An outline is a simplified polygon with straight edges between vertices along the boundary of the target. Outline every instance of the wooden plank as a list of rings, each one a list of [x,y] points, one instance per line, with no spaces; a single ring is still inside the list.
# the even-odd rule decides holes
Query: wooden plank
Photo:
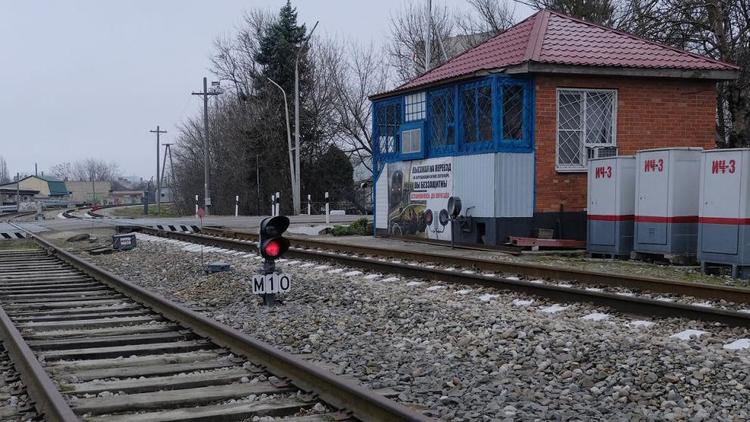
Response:
[[[244,397],[253,394],[277,394],[292,391],[293,387],[275,387],[268,383],[261,383],[247,384],[236,384],[167,391],[132,394],[106,397],[86,398],[71,401],[71,407],[79,414],[87,414],[98,415],[106,413],[172,408],[188,405],[196,405]]]
[[[113,305],[122,304],[127,301],[119,299],[90,299],[92,300],[43,303],[8,304],[3,304],[2,307],[7,311],[17,309],[28,310],[29,308],[44,309],[52,309],[91,306],[100,306],[109,304]]]
[[[112,289],[101,287],[103,288],[91,288],[72,291],[51,291],[47,293],[38,291],[34,292],[22,292],[18,293],[0,292],[0,296],[5,300],[12,301],[16,301],[20,299],[35,298],[64,298],[67,300],[72,297],[88,297],[95,296],[99,297],[106,296],[114,296],[107,293],[114,293]]]
[[[101,290],[107,290],[108,288],[97,285],[93,283],[88,283],[85,285],[59,285],[42,288],[38,288],[34,287],[30,288],[9,288],[11,289],[0,288],[0,294],[6,294],[10,295],[14,294],[35,293],[43,294],[46,293],[71,292]]]
[[[92,319],[81,319],[66,321],[54,321],[26,322],[15,324],[20,329],[31,329],[35,330],[56,329],[63,329],[68,328],[79,329],[88,327],[92,328],[99,327],[112,327],[128,325],[136,325],[146,323],[153,321],[165,321],[161,316],[136,316],[134,317],[106,318]]]
[[[188,341],[181,341],[136,345],[132,345],[108,347],[100,347],[64,350],[41,351],[36,355],[43,357],[47,360],[66,359],[88,359],[122,357],[134,355],[145,355],[159,353],[172,353],[211,349],[218,347],[206,340],[190,340]]]
[[[85,418],[86,422],[131,422],[137,419],[138,422],[154,422],[193,421],[231,421],[250,420],[255,416],[282,416],[294,414],[300,410],[309,408],[316,404],[290,398],[272,400],[256,401],[210,406],[189,407],[163,411],[141,413],[137,415],[110,415],[97,417]],[[335,420],[328,415],[311,415],[303,418],[283,419],[284,422],[290,420],[297,422],[318,422]]]
[[[67,372],[66,375],[62,375],[63,379],[73,380],[77,382],[81,382],[111,378],[117,378],[163,376],[206,370],[212,370],[222,368],[235,366],[237,364],[227,359],[224,358],[220,359],[215,359],[185,363],[163,364],[131,366],[119,366],[108,368],[75,371]],[[68,368],[62,366],[59,371],[55,370],[61,374]]]
[[[24,322],[58,321],[62,321],[78,319],[94,319],[106,317],[110,318],[115,317],[129,317],[143,315],[156,315],[146,309],[136,309],[134,310],[113,311],[107,312],[85,313],[72,314],[44,315],[13,317],[13,321],[17,323]]]
[[[41,331],[35,332],[28,330],[23,330],[24,338],[28,340],[35,340],[59,338],[69,338],[132,334],[139,333],[150,333],[171,331],[180,329],[180,327],[173,323],[168,323],[164,323],[102,328],[63,330]]]
[[[123,304],[105,306],[78,308],[80,309],[70,308],[47,310],[20,310],[12,313],[13,318],[30,317],[48,315],[66,315],[83,314],[95,312],[120,311],[130,309],[148,309],[141,305],[134,303],[127,303]]]
[[[108,370],[120,368],[125,369],[138,366],[154,366],[191,363],[200,362],[210,360],[222,361],[225,360],[229,363],[229,359],[222,350],[201,351],[196,351],[181,353],[167,353],[155,355],[137,356],[129,356],[125,358],[113,358],[70,361],[47,362],[47,368],[50,372],[61,373],[73,373],[77,374],[83,371],[104,369]]]
[[[252,377],[251,373],[241,367],[231,367],[207,372],[186,374],[177,376],[161,376],[138,379],[133,379],[110,381],[95,381],[72,384],[63,384],[60,388],[67,393],[80,395],[87,394],[96,394],[106,391],[131,394],[167,390],[185,389],[218,385],[232,384],[239,381],[243,377]]]
[[[51,297],[33,298],[34,297],[26,298],[20,298],[16,299],[14,298],[2,297],[2,301],[11,305],[18,304],[44,304],[60,302],[83,301],[107,299],[117,299],[115,298],[125,299],[125,296],[119,293],[113,291],[103,293],[87,295],[83,295],[76,297],[65,297],[55,298]]]
[[[141,333],[129,335],[106,336],[79,338],[73,339],[67,338],[52,340],[32,340],[26,342],[33,350],[56,350],[86,348],[99,347],[110,347],[126,345],[156,343],[171,341],[189,340],[196,338],[196,335],[188,331],[171,331],[164,333],[157,333],[145,334]]]

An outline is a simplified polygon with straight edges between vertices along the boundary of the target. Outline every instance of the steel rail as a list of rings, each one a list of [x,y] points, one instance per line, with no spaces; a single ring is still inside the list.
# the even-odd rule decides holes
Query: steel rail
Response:
[[[388,421],[431,421],[432,419],[418,413],[410,408],[365,389],[353,382],[333,375],[326,371],[286,352],[282,351],[204,316],[127,281],[74,255],[59,248],[33,233],[29,233],[40,245],[72,266],[106,284],[130,298],[151,308],[166,318],[185,326],[210,339],[217,344],[260,363],[277,376],[288,379],[298,388],[315,393],[325,402],[351,413],[354,417],[363,420]]]
[[[635,290],[648,290],[654,292],[676,294],[701,298],[750,304],[750,289],[680,281],[653,277],[626,275],[527,263],[498,261],[487,259],[395,249],[373,246],[362,246],[330,242],[321,240],[287,236],[294,245],[307,248],[317,248],[348,253],[383,256],[396,259],[429,262],[439,262],[443,264],[474,268],[484,271],[509,273],[535,277],[578,282],[587,284],[629,288]],[[257,241],[257,235],[239,231],[223,231],[225,237]],[[210,228],[203,228],[206,233],[221,233],[222,231]]]
[[[624,313],[651,316],[683,318],[721,323],[729,326],[750,327],[750,313],[662,301],[643,297],[635,297],[611,293],[594,291],[573,287],[566,287],[485,275],[476,273],[472,274],[435,268],[384,261],[374,258],[343,255],[337,253],[302,249],[298,247],[291,247],[287,253],[288,256],[294,258],[323,260],[376,271],[400,274],[413,277],[494,288],[515,291],[560,301],[583,302],[610,307]],[[257,251],[257,244],[219,237],[158,230],[150,228],[141,228],[144,233],[212,246],[247,251]]]

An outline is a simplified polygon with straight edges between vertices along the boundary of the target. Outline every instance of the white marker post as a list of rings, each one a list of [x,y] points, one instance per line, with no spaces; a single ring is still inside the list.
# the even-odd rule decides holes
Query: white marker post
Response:
[[[275,216],[279,216],[280,214],[280,192],[276,192],[276,211]]]
[[[273,217],[276,215],[275,212],[276,207],[275,194],[272,194],[271,199],[271,216]]]
[[[309,217],[311,214],[311,196],[312,195],[308,194],[308,200],[307,213]]]
[[[195,195],[195,218],[199,218],[199,195]]]
[[[325,195],[325,214],[326,214],[325,218],[325,222],[326,224],[330,224],[330,218],[329,199],[329,194],[326,190]]]
[[[238,212],[239,200],[239,196],[236,196],[235,199],[235,217],[238,217]]]

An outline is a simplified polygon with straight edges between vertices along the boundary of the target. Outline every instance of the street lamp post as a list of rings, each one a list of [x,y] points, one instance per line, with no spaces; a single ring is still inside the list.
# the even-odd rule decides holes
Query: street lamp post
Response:
[[[268,80],[281,91],[284,101],[284,107],[286,119],[287,136],[290,168],[290,172],[292,189],[293,196],[295,196],[296,186],[296,178],[298,174],[298,168],[295,172],[294,162],[292,153],[292,149],[291,136],[289,115],[287,99],[286,93],[284,89],[277,83],[271,79],[267,77]]]
[[[295,61],[295,174],[293,194],[293,200],[294,214],[298,216],[301,212],[301,200],[300,193],[301,189],[300,152],[300,126],[299,119],[300,115],[299,108],[300,99],[299,90],[299,66],[300,54],[305,44],[308,43],[319,22],[317,21],[306,38],[302,41],[297,50]]]

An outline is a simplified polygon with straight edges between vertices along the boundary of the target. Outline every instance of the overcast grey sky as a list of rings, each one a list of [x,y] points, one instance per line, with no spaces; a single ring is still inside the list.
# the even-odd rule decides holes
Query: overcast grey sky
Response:
[[[200,112],[200,97],[191,96],[189,92],[201,90],[202,76],[209,76],[209,58],[214,40],[220,36],[233,34],[246,10],[256,7],[278,10],[286,0],[212,0],[106,0],[0,0],[0,93],[0,155],[5,158],[13,175],[17,172],[33,173],[35,161],[43,171],[58,163],[92,157],[118,162],[122,175],[150,177],[155,173],[155,138],[149,131],[158,124],[169,132],[162,139],[170,143],[177,133],[176,125],[187,116]],[[318,30],[322,35],[333,35],[381,45],[387,36],[389,18],[406,0],[299,0],[295,1],[301,22],[320,22]],[[519,19],[531,13],[527,10],[516,10]],[[463,0],[452,0],[446,2],[460,8]]]

